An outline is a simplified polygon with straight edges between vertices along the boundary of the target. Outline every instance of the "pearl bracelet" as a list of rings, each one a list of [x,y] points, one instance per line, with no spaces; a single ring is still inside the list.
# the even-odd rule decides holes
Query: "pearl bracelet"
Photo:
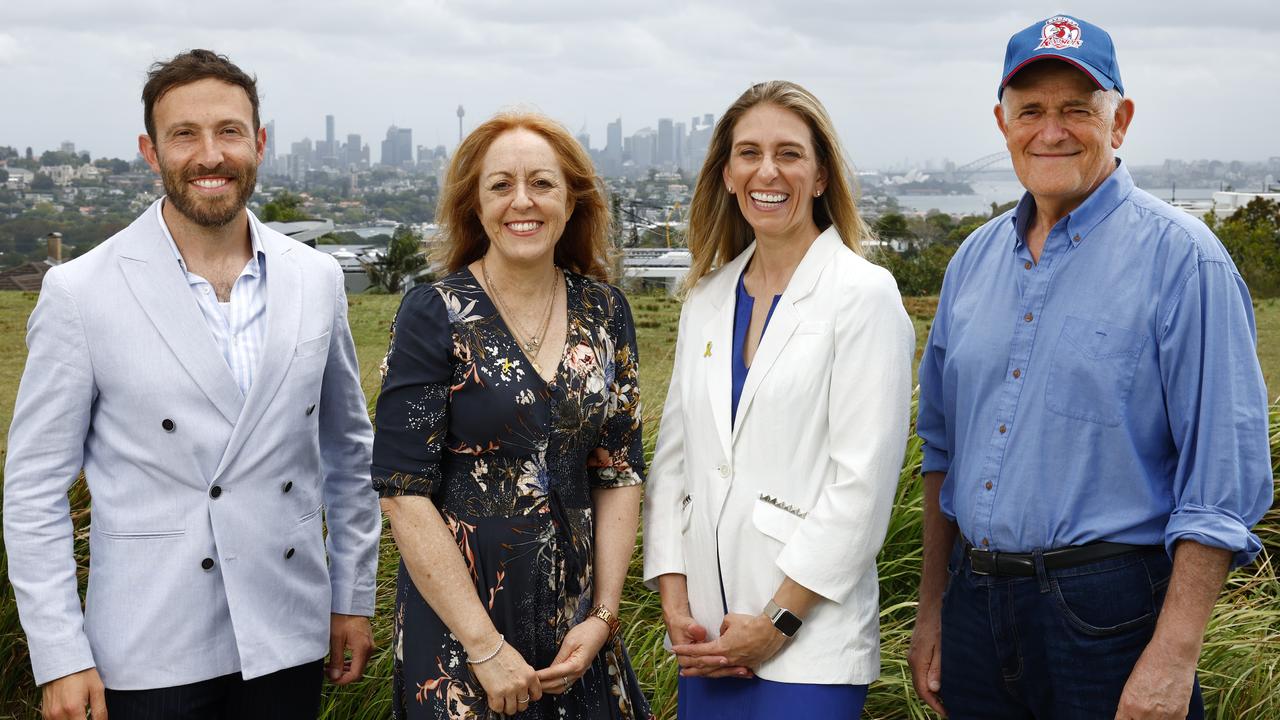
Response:
[[[505,637],[501,634],[499,635],[500,641],[496,648],[484,658],[477,660],[472,660],[469,658],[465,661],[470,665],[477,665],[485,663],[493,659],[498,655],[505,644]]]

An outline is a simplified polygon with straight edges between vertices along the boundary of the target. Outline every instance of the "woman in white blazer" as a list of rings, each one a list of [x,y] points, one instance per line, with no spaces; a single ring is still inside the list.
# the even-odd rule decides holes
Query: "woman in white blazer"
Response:
[[[679,711],[681,718],[779,718],[803,707],[807,717],[858,717],[868,684],[879,675],[878,586],[875,561],[886,531],[907,436],[914,333],[891,274],[861,257],[859,242],[869,234],[856,209],[849,170],[828,114],[813,94],[790,82],[767,82],[750,87],[726,112],[716,127],[691,205],[688,242],[693,258],[679,329],[676,356],[644,504],[645,583],[660,591],[668,634],[681,668]]]

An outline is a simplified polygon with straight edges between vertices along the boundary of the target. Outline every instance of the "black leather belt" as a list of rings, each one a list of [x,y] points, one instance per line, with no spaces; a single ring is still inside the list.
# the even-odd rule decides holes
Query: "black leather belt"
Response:
[[[1133,552],[1153,550],[1159,547],[1105,542],[1098,542],[1044,551],[1042,555],[1045,569],[1050,570],[1068,568]],[[980,549],[965,541],[965,554],[969,557],[972,569],[975,574],[989,576],[1011,576],[1034,577],[1037,573],[1032,553],[1006,553]]]

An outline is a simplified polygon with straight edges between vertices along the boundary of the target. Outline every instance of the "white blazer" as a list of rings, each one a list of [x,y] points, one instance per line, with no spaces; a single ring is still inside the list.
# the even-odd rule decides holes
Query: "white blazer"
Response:
[[[724,617],[719,578],[730,613],[759,614],[786,576],[823,597],[792,641],[755,671],[761,678],[782,682],[865,685],[879,676],[878,581],[874,563],[886,532],[907,438],[914,332],[891,274],[848,250],[833,227],[816,239],[795,271],[766,328],[744,384],[735,421],[731,426],[731,363],[736,284],[756,245],[697,283],[682,309],[673,372],[647,483],[644,510],[644,577],[655,590],[657,576],[670,573],[686,574],[693,617],[715,637]]]
[[[95,665],[108,688],[126,690],[182,685],[241,670],[247,679],[319,659],[327,653],[330,612],[372,615],[380,517],[370,478],[371,430],[347,320],[341,271],[333,259],[254,222],[266,255],[267,329],[261,362],[247,397],[242,394],[207,325],[158,223],[159,201],[132,224],[83,256],[50,270],[27,328],[28,359],[19,389],[5,467],[3,523],[9,570],[38,685]],[[88,591],[82,615],[66,493],[83,466],[92,498]]]

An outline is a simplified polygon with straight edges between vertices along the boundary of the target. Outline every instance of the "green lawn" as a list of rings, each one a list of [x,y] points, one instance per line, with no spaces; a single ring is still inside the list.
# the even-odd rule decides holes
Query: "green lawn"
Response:
[[[1280,511],[1274,508],[1258,529],[1266,548],[1258,563],[1232,575],[1211,623],[1202,657],[1200,676],[1210,708],[1209,718],[1280,718],[1280,696],[1273,691],[1280,683],[1280,583],[1271,560],[1280,554]],[[924,718],[929,716],[913,699],[904,658],[914,612],[914,590],[919,568],[920,506],[919,439],[910,442],[904,462],[896,506],[880,561],[883,677],[872,689],[865,715],[874,718]],[[624,597],[625,638],[635,666],[660,718],[674,718],[675,667],[661,646],[662,629],[656,596],[640,586],[638,552]],[[388,532],[384,532],[375,633],[379,648],[365,681],[352,687],[326,690],[324,718],[389,718],[390,660],[390,617],[394,599],[395,549]],[[662,295],[631,296],[639,340],[647,452],[651,452],[673,358],[679,303]],[[0,656],[11,658],[0,669],[0,718],[34,716],[39,691],[33,688],[23,640],[6,577],[6,558],[0,550]],[[351,324],[358,351],[364,389],[372,404],[379,384],[378,365],[386,348],[389,328],[399,297],[364,295],[351,298]],[[25,354],[24,322],[35,302],[34,294],[0,292],[0,427],[7,429]],[[1280,303],[1269,300],[1258,303],[1259,353],[1269,388],[1280,369]],[[918,332],[918,348],[922,346],[937,300],[932,298],[909,298],[905,301]],[[87,496],[79,484],[71,493],[78,531],[77,553],[84,564]],[[1280,438],[1280,424],[1273,409],[1273,457]]]

